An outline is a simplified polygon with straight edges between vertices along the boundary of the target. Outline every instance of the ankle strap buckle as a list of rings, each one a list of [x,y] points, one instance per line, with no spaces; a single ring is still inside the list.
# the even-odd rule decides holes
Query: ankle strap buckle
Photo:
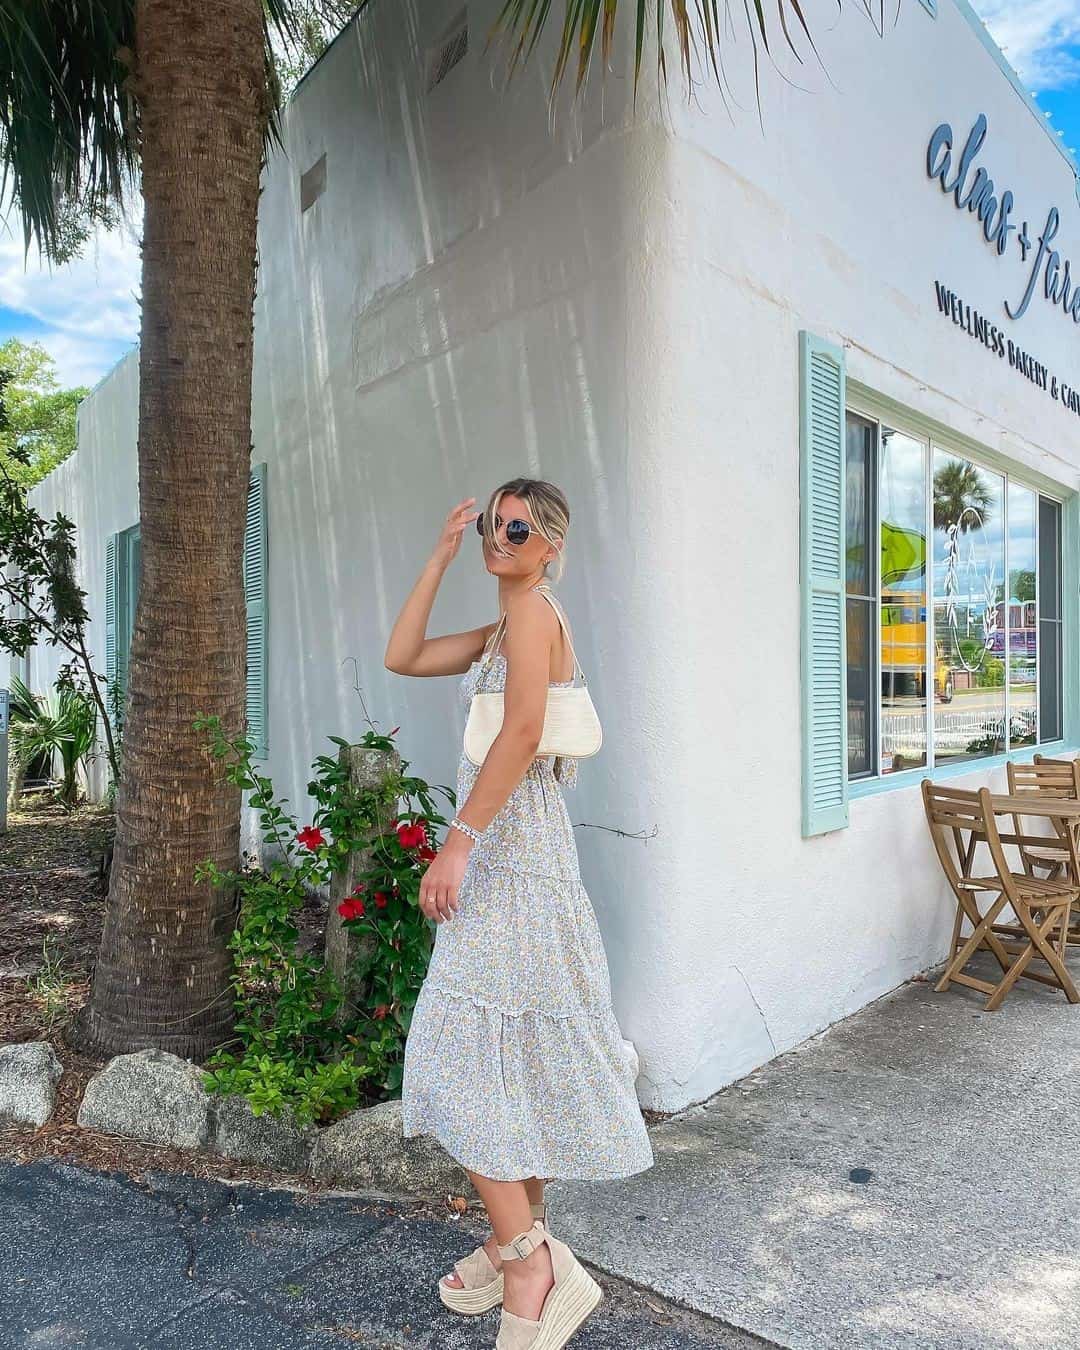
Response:
[[[514,1249],[520,1258],[524,1259],[528,1257],[533,1249],[534,1246],[529,1239],[529,1245],[523,1250],[519,1244],[524,1240],[523,1237],[516,1237],[511,1240],[510,1244]]]

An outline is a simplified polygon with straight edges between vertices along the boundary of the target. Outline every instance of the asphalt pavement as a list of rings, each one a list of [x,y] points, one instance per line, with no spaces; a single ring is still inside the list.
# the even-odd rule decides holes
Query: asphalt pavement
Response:
[[[51,1161],[20,1165],[0,1161],[0,1346],[13,1350],[77,1347],[94,1350],[320,1350],[362,1346],[372,1350],[492,1350],[498,1330],[498,1309],[468,1319],[445,1308],[437,1296],[436,1279],[487,1235],[480,1215],[441,1218],[405,1202],[250,1187],[166,1173],[147,1173],[139,1180]],[[593,1269],[606,1297],[571,1342],[573,1350],[703,1350],[711,1346],[746,1350],[764,1343]]]

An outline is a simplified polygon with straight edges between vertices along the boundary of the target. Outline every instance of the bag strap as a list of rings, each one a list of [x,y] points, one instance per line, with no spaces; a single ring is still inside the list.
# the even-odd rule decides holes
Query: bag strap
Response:
[[[557,604],[549,588],[543,582],[531,588],[535,591],[545,596],[554,609],[571,650],[574,663],[572,670],[571,681],[573,680],[576,673],[580,672],[584,682],[584,673],[577,658],[568,627],[561,611],[561,606]]]
[[[570,646],[574,662],[571,678],[571,683],[576,673],[580,673],[584,683],[585,681],[584,672],[580,665],[570,635],[569,631],[559,606],[554,599],[548,587],[543,583],[539,583],[531,589],[545,596],[554,609],[560,624]],[[494,656],[501,641],[501,634],[500,630],[504,630],[508,613],[504,612],[501,616],[492,636],[490,649],[484,659],[485,661]]]

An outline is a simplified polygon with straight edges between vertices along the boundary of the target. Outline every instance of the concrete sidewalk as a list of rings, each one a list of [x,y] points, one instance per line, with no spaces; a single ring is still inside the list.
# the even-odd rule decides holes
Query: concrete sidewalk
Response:
[[[935,995],[931,983],[912,982],[710,1099],[651,1130],[657,1165],[636,1177],[610,1183],[551,1182],[552,1229],[597,1266],[792,1350],[840,1347],[949,1347],[954,1350],[1080,1347],[1080,1009],[1058,992],[1022,980],[997,1013],[982,1012],[983,996],[959,986]]]

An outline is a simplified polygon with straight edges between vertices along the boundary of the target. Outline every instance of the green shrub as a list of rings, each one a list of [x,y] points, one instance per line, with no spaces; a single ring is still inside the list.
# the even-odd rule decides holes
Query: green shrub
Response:
[[[357,1106],[400,1095],[405,1039],[430,956],[435,925],[419,911],[419,880],[435,854],[433,830],[448,820],[435,809],[433,791],[456,803],[455,791],[405,774],[406,762],[373,790],[358,790],[350,783],[348,767],[335,755],[318,756],[307,791],[317,804],[311,823],[301,829],[273,793],[272,781],[251,766],[252,742],[244,737],[225,738],[218,717],[199,717],[193,726],[208,732],[214,756],[223,762],[227,779],[251,794],[250,804],[259,811],[262,839],[279,853],[269,866],[228,873],[208,859],[197,865],[195,879],[235,889],[239,898],[237,924],[230,938],[238,1051],[221,1045],[205,1064],[207,1090],[245,1095],[256,1114],[291,1109],[300,1123],[331,1121]],[[345,871],[351,854],[369,849],[371,864],[338,908],[344,923],[369,935],[362,976],[371,1003],[355,1019],[339,1020],[344,993],[321,953],[298,952],[296,917],[311,894]],[[395,730],[387,735],[369,729],[357,745],[393,751]],[[328,738],[341,748],[349,745],[339,737]]]

